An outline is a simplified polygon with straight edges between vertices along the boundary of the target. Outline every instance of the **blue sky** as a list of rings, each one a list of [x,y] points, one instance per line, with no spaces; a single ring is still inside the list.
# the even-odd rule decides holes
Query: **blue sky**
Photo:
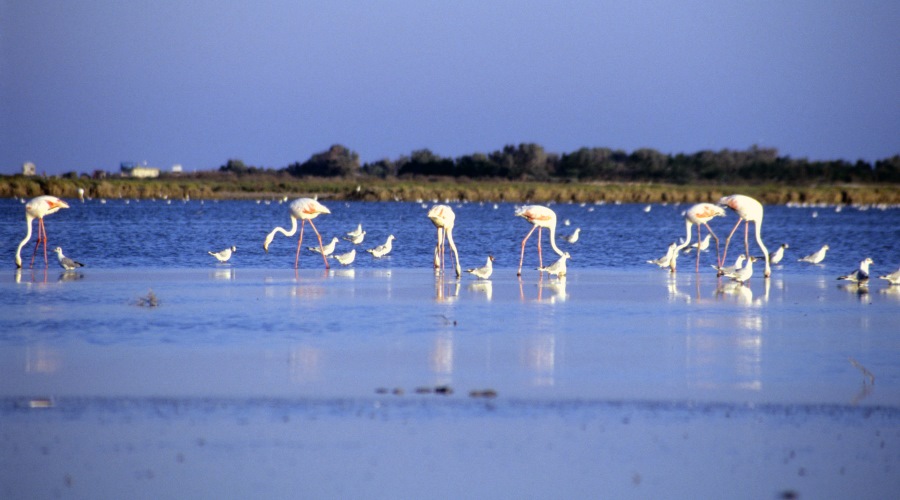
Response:
[[[25,161],[35,161],[40,172],[116,170],[120,161],[144,161],[163,168],[182,163],[186,171],[214,169],[235,157],[251,165],[280,168],[340,143],[358,152],[364,162],[397,157],[425,147],[445,157],[497,150],[510,143],[537,142],[550,152],[570,152],[585,146],[632,150],[647,147],[670,153],[766,146],[795,158],[877,160],[900,152],[900,1],[880,1],[569,1],[330,1],[0,0],[0,173],[18,172]]]

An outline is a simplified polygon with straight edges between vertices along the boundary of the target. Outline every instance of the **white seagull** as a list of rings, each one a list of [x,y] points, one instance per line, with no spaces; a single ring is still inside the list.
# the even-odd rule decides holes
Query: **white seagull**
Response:
[[[869,266],[875,262],[870,258],[866,258],[860,262],[858,269],[846,275],[836,278],[839,280],[845,280],[861,284],[865,284],[869,278]]]
[[[351,251],[343,254],[339,254],[331,255],[331,257],[337,260],[340,264],[345,266],[351,264],[355,260],[356,254],[356,250],[352,249]]]
[[[888,281],[892,285],[896,285],[900,284],[900,268],[898,270],[892,273],[884,275],[879,276],[879,279],[883,279]]]
[[[661,268],[669,267],[671,263],[672,258],[678,246],[678,242],[674,242],[670,244],[665,255],[664,256],[654,260],[648,260],[645,262],[658,265]]]
[[[753,271],[753,261],[754,260],[750,259],[745,266],[738,269],[731,273],[726,273],[725,276],[731,278],[731,280],[741,283],[742,285],[752,277]]]
[[[229,247],[231,248],[227,248],[220,251],[216,252],[209,251],[208,254],[216,258],[218,261],[223,263],[228,261],[231,257],[232,253],[236,251],[236,247],[234,246]]]
[[[391,252],[392,248],[392,242],[395,238],[394,235],[389,235],[385,243],[374,248],[369,249],[366,251],[370,253],[376,258],[380,258],[386,255]]]
[[[783,258],[785,248],[786,250],[790,246],[786,243],[784,243],[770,255],[770,264],[778,264]]]
[[[710,243],[711,235],[707,234],[699,243],[695,243],[691,244],[689,248],[685,249],[683,253],[686,255],[690,253],[694,249],[698,249],[698,251],[706,251],[708,248]]]
[[[569,235],[564,237],[564,238],[568,243],[573,244],[577,242],[579,238],[580,232],[580,228],[576,228],[574,232],[573,233]]]
[[[718,276],[727,276],[733,274],[738,270],[742,268],[746,257],[742,254],[737,257],[733,266],[720,267],[716,266],[710,266],[717,270]]]
[[[361,223],[360,223],[355,230],[346,233],[347,236],[352,239],[358,237],[363,234],[363,232]]]
[[[324,245],[321,249],[318,247],[307,247],[309,251],[316,253],[322,253],[326,256],[330,255],[334,252],[336,244],[340,240],[336,237],[333,237],[332,241],[328,244]]]
[[[65,256],[64,255],[61,247],[56,247],[53,251],[57,254],[60,265],[66,270],[74,270],[85,265]]]
[[[566,260],[572,258],[568,252],[564,252],[562,256],[555,262],[549,266],[536,268],[542,272],[546,272],[550,275],[554,275],[562,278],[566,276],[567,269]]]
[[[493,256],[489,255],[486,264],[483,266],[478,268],[468,269],[466,271],[481,279],[488,279],[491,275],[493,270],[492,265],[493,261],[495,260]]]
[[[814,264],[819,264],[824,260],[826,253],[830,248],[827,244],[814,253],[806,256],[798,260],[801,262],[806,262]]]
[[[354,236],[346,236],[345,235],[344,240],[350,241],[353,245],[358,245],[362,243],[367,232],[363,231],[358,234]]]

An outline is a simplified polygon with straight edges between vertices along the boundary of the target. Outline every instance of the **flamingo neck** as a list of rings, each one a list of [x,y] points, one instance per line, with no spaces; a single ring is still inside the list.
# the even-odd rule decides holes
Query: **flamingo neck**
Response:
[[[291,215],[291,219],[292,223],[291,229],[288,231],[281,227],[277,227],[270,233],[273,234],[279,232],[285,236],[290,237],[296,233],[298,225],[297,224],[297,218]]]
[[[680,245],[678,245],[675,251],[676,253],[689,245],[691,240],[692,234],[692,229],[693,223],[689,219],[685,219],[686,235],[685,241]],[[698,230],[698,248],[699,246],[699,228]]]
[[[557,246],[555,240],[555,228],[556,228],[555,224],[548,227],[550,234],[550,242],[553,249],[559,256],[563,256],[565,254]]]
[[[16,253],[15,260],[17,268],[22,268],[22,262],[20,254],[21,250],[27,243],[30,239],[32,235],[32,222],[34,218],[33,216],[26,214],[26,222],[27,230],[26,235],[22,241],[18,245]]]

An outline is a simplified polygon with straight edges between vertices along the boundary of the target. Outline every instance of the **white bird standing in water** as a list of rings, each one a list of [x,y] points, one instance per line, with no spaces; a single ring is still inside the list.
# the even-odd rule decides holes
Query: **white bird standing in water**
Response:
[[[328,244],[327,244],[320,248],[316,247],[307,247],[309,251],[316,253],[321,253],[327,256],[331,255],[334,251],[336,245],[339,240],[337,237],[333,237],[332,241]]]
[[[752,268],[753,261],[752,259],[748,260],[746,265],[730,273],[726,273],[725,276],[730,278],[732,280],[743,284],[751,279],[753,272],[753,266]]]
[[[217,252],[208,251],[208,254],[216,258],[219,262],[224,263],[228,261],[231,257],[232,253],[236,251],[235,245]]]
[[[732,274],[743,267],[746,257],[742,254],[737,257],[734,265],[730,266],[723,267],[715,266],[710,266],[717,270],[717,275],[720,276]]]
[[[566,260],[572,258],[568,252],[564,252],[562,256],[555,262],[549,266],[545,267],[540,267],[536,269],[542,272],[546,272],[550,275],[554,275],[562,278],[566,276],[567,269]]]
[[[900,268],[898,270],[892,273],[884,275],[880,275],[878,279],[883,279],[888,281],[892,285],[896,285],[900,284]]]
[[[568,243],[573,244],[577,242],[579,238],[580,232],[580,228],[576,228],[574,232],[564,238]]]
[[[53,251],[57,254],[60,265],[62,267],[66,270],[73,270],[79,267],[84,267],[84,264],[83,264],[65,256],[61,247],[56,247]]]
[[[351,264],[355,260],[356,254],[356,250],[352,249],[351,251],[343,254],[338,254],[332,255],[332,258],[336,259],[340,264],[345,266]]]
[[[870,258],[866,258],[860,262],[858,269],[846,275],[836,278],[839,280],[845,280],[862,284],[866,283],[869,278],[869,266],[875,262]]]
[[[458,253],[456,246],[453,240],[453,230],[455,223],[455,214],[450,206],[446,205],[435,205],[428,211],[428,217],[437,229],[437,242],[434,251],[434,268],[443,271],[445,267],[445,239],[449,245],[455,259],[455,270],[457,279],[461,276],[461,271]]]
[[[721,265],[719,258],[719,240],[708,224],[709,221],[716,217],[725,215],[725,211],[722,207],[709,203],[698,203],[689,208],[684,214],[686,234],[686,238],[678,247],[676,253],[690,244],[692,236],[691,231],[692,226],[697,225],[698,241],[701,242],[701,226],[707,227],[706,245],[708,248],[710,235],[715,238],[716,244],[716,253],[717,265]],[[695,272],[699,272],[700,251],[703,248],[698,248],[695,268]]]
[[[677,251],[678,243],[674,242],[669,245],[669,246],[665,255],[664,256],[654,260],[648,260],[645,262],[657,265],[661,268],[670,267],[671,261],[673,256]]]
[[[826,252],[831,248],[826,244],[817,251],[812,254],[803,257],[798,261],[802,262],[806,262],[814,264],[818,264],[822,262],[826,256]]]
[[[374,248],[368,249],[367,252],[371,253],[375,258],[379,258],[383,257],[391,252],[392,248],[392,241],[396,238],[391,233],[388,237],[385,243]]]
[[[263,247],[267,253],[269,246],[273,240],[276,233],[280,233],[289,237],[293,236],[297,230],[297,219],[301,219],[300,233],[297,246],[294,269],[298,267],[303,235],[303,229],[308,220],[317,237],[321,248],[323,247],[322,239],[312,220],[320,214],[331,214],[330,210],[316,200],[309,198],[300,198],[293,201],[289,206],[292,225],[291,230],[288,231],[281,227],[276,227],[266,236]],[[325,269],[330,268],[327,259],[323,252],[322,258],[325,264]]]
[[[555,241],[555,233],[557,221],[557,217],[554,211],[548,207],[537,205],[526,205],[516,209],[515,216],[522,217],[532,224],[533,226],[521,243],[521,247],[520,264],[517,273],[521,277],[521,269],[524,258],[525,244],[536,228],[539,232],[537,242],[540,266],[543,267],[542,259],[541,240],[541,230],[545,227],[549,229],[551,246],[558,255],[563,256],[565,253],[558,248]]]
[[[489,279],[492,273],[493,269],[492,264],[495,260],[493,256],[489,255],[486,263],[483,267],[468,269],[465,271],[472,274],[478,278],[483,279]]]
[[[363,234],[363,231],[361,223],[359,223],[356,229],[346,233],[346,237],[347,235],[351,240]]]
[[[771,271],[769,257],[769,253],[761,238],[761,230],[764,212],[762,204],[753,198],[744,195],[737,194],[720,198],[719,204],[731,208],[740,218],[726,240],[725,249],[723,253],[721,263],[725,261],[730,240],[742,221],[745,221],[745,252],[748,259],[750,257],[749,250],[749,223],[754,222],[756,242],[763,252],[765,260],[765,266],[764,277],[769,278]]]
[[[65,201],[53,196],[46,195],[33,198],[25,205],[27,232],[25,238],[18,244],[15,259],[17,269],[22,267],[22,262],[20,254],[22,247],[30,240],[32,233],[32,222],[35,218],[38,219],[38,235],[31,262],[31,266],[33,266],[38,247],[42,241],[44,245],[45,266],[49,266],[47,255],[47,235],[44,223],[44,217],[55,213],[63,208],[69,208],[69,206]]]
[[[785,248],[786,250],[790,246],[786,243],[784,243],[770,255],[770,263],[774,265],[775,264],[779,264],[783,258]]]
[[[711,236],[712,235],[708,234],[698,243],[691,244],[689,248],[685,249],[683,253],[686,255],[690,253],[692,250],[697,249],[697,251],[706,251],[709,247]]]
[[[364,240],[365,234],[366,236],[366,231],[361,231],[360,233],[353,236],[346,236],[343,239],[351,242],[352,244],[357,245],[361,244]]]

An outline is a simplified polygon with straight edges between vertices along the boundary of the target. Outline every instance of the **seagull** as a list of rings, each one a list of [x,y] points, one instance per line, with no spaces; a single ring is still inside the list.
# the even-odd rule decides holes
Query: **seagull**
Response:
[[[698,251],[706,251],[709,247],[711,235],[709,233],[698,243],[691,244],[689,248],[685,249],[683,253],[686,255],[690,253],[693,249],[698,248]]]
[[[231,257],[232,253],[236,251],[236,247],[234,246],[229,247],[231,248],[227,248],[218,252],[209,251],[208,254],[216,258],[218,261],[223,263],[228,261]]]
[[[673,254],[678,246],[678,243],[672,242],[674,243],[670,244],[665,255],[658,259],[652,260],[648,260],[645,262],[658,265],[661,268],[669,267],[672,259]]]
[[[345,236],[343,239],[351,242],[352,244],[357,245],[361,244],[363,241],[366,233],[367,232],[363,231],[357,235],[353,236]]]
[[[860,285],[867,283],[869,276],[869,266],[875,262],[870,258],[866,258],[860,262],[858,269],[846,275],[836,278],[839,280],[845,280],[862,284]]]
[[[778,264],[782,260],[785,248],[786,250],[790,246],[786,243],[784,243],[770,255],[770,264]]]
[[[466,272],[470,273],[481,279],[487,279],[491,276],[493,269],[492,264],[495,259],[490,254],[485,265],[479,268],[467,269]]]
[[[569,235],[564,237],[564,238],[568,243],[573,244],[577,242],[579,238],[580,230],[580,228],[576,228],[574,232],[573,233]]]
[[[53,251],[57,254],[60,265],[66,270],[74,270],[85,265],[65,256],[64,255],[61,247],[56,247]]]
[[[720,267],[716,266],[710,266],[717,270],[717,275],[720,276],[734,274],[735,272],[743,267],[745,256],[742,254],[737,257],[733,266]]]
[[[363,234],[365,232],[362,230],[362,226],[360,222],[355,230],[346,233],[347,236],[351,238],[355,238]]]
[[[749,281],[753,273],[753,261],[754,260],[750,259],[745,266],[737,269],[733,272],[724,274],[725,276],[731,278],[732,281],[738,282],[743,285],[746,281]]]
[[[367,248],[367,252],[371,253],[375,258],[380,258],[386,255],[391,252],[392,248],[392,242],[395,238],[394,235],[389,235],[385,243],[374,248],[368,249]]]
[[[356,254],[356,250],[352,249],[351,251],[343,254],[339,254],[331,255],[331,257],[337,260],[340,264],[345,266],[351,264],[355,260]]]
[[[560,278],[565,277],[567,271],[566,260],[572,258],[568,252],[564,252],[562,256],[555,262],[549,266],[545,267],[540,267],[536,269],[542,272],[546,272],[550,275],[554,275]]]
[[[826,244],[822,247],[816,252],[799,259],[800,262],[808,262],[813,264],[817,264],[821,263],[824,259],[827,251],[831,248]]]
[[[879,276],[879,279],[883,279],[888,281],[892,285],[896,285],[900,284],[900,268],[898,270],[892,273],[884,275]]]
[[[324,253],[325,256],[329,256],[334,252],[336,243],[340,240],[336,237],[333,237],[332,241],[328,244],[324,245],[322,248],[316,247],[306,247],[311,251],[315,253]]]

